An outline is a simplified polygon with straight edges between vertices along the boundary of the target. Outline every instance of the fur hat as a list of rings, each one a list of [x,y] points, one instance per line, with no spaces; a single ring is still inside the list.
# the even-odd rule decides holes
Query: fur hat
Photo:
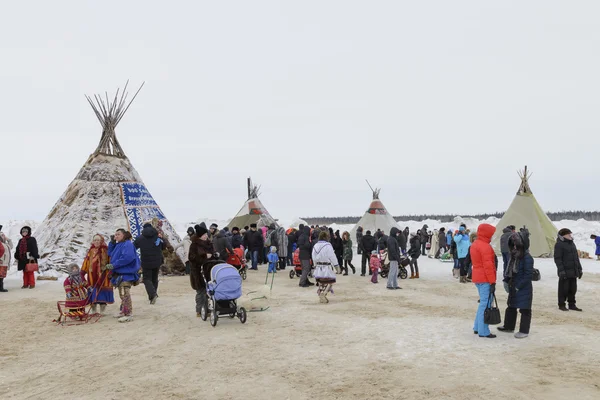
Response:
[[[238,232],[241,230],[237,227],[234,227],[230,230],[233,232],[239,231]]]
[[[371,231],[369,230],[367,230],[366,233],[366,235],[371,235]]]
[[[195,233],[195,229],[193,227],[189,227],[187,230],[187,234],[190,236],[191,236]]]
[[[194,229],[195,229],[196,234],[199,238],[203,236],[204,234],[208,233],[208,229],[207,231],[206,227],[203,227],[200,225],[195,225]]]
[[[214,223],[210,225],[210,229],[217,229],[218,227],[219,226],[215,223]]]
[[[572,231],[570,229],[566,228],[562,228],[562,229],[558,231],[558,235],[560,236],[564,236],[570,234],[572,234]]]
[[[257,224],[256,223],[252,223],[251,225],[250,223],[250,228],[257,228]]]

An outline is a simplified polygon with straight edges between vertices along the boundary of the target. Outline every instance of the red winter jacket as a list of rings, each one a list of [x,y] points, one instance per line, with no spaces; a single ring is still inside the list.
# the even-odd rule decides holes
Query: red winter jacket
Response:
[[[491,239],[497,229],[490,224],[482,224],[478,227],[477,234],[477,238],[470,248],[470,252],[472,264],[472,283],[496,283],[496,277],[495,254],[491,244],[490,246]]]

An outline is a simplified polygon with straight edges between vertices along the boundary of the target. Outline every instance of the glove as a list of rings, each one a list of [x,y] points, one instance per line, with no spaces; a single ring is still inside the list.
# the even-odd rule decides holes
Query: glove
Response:
[[[583,275],[583,272],[580,272],[578,276],[578,279],[581,279]]]
[[[504,290],[505,288],[506,293],[509,293],[510,291],[510,287],[508,283],[509,282],[503,282]]]

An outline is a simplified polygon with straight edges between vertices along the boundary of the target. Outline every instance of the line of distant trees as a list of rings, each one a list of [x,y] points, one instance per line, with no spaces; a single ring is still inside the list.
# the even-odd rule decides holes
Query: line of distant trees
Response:
[[[584,219],[588,221],[600,221],[600,211],[561,211],[557,212],[548,212],[547,215],[552,221]],[[307,217],[301,219],[312,225],[316,224],[320,225],[341,224],[355,224],[359,221],[361,217],[355,216],[347,216],[345,217]],[[430,214],[416,215],[396,216],[392,217],[397,221],[421,221],[427,219],[438,220],[445,223],[454,221],[456,214],[444,214],[442,215]],[[463,218],[472,218],[482,220],[491,217],[502,218],[504,212],[497,212],[495,213],[467,215],[459,215]]]

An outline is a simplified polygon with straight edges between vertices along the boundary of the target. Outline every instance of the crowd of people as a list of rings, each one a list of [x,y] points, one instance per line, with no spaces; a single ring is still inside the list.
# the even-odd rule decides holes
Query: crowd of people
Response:
[[[108,244],[103,234],[95,234],[80,269],[78,264],[70,265],[68,277],[64,283],[68,307],[76,309],[91,303],[93,313],[104,314],[108,304],[114,303],[114,289],[118,290],[121,302],[117,317],[120,323],[133,320],[133,308],[130,291],[133,286],[143,283],[151,305],[156,303],[158,296],[159,271],[164,262],[164,249],[174,250],[182,246],[186,271],[190,276],[191,287],[196,291],[196,310],[198,315],[207,298],[203,266],[210,260],[226,261],[234,249],[243,249],[251,270],[258,270],[258,265],[269,264],[269,272],[276,273],[294,264],[293,254],[297,250],[302,270],[299,286],[305,288],[316,286],[309,278],[312,270],[317,285],[320,301],[326,304],[339,275],[357,274],[352,261],[354,244],[349,233],[318,225],[287,229],[274,225],[259,227],[255,224],[241,228],[221,229],[214,223],[209,228],[203,223],[189,228],[181,243],[174,249],[165,237],[157,221],[144,224],[142,233],[134,240],[128,231],[119,228],[110,238]],[[361,258],[360,276],[378,274],[377,270],[371,269],[371,255],[385,252],[389,263],[387,288],[391,290],[400,289],[397,278],[400,261],[409,260],[411,279],[419,279],[418,258],[425,255],[435,259],[449,254],[453,260],[452,274],[462,283],[474,282],[479,294],[479,303],[472,331],[481,337],[495,338],[484,318],[485,310],[490,307],[495,295],[498,259],[490,243],[496,228],[488,224],[482,224],[472,234],[464,223],[456,231],[441,229],[430,232],[427,225],[412,234],[408,227],[403,230],[393,227],[388,234],[378,230],[374,233],[359,226],[356,232],[357,251]],[[534,267],[534,258],[529,254],[530,234],[526,228],[516,229],[513,225],[503,228],[500,243],[503,267],[503,287],[508,295],[503,326],[497,328],[501,332],[515,332],[517,313],[521,314],[520,326],[514,337],[523,338],[529,335],[532,315],[533,283],[538,272]],[[576,304],[577,282],[584,274],[571,231],[565,228],[559,231],[554,250],[554,257],[558,278],[558,308],[562,311],[582,311]],[[20,238],[13,250],[18,270],[23,272],[23,289],[34,289],[39,249],[30,227],[23,226]],[[4,281],[14,244],[0,230],[0,292],[6,292]],[[597,254],[600,260],[600,240],[597,240]]]

